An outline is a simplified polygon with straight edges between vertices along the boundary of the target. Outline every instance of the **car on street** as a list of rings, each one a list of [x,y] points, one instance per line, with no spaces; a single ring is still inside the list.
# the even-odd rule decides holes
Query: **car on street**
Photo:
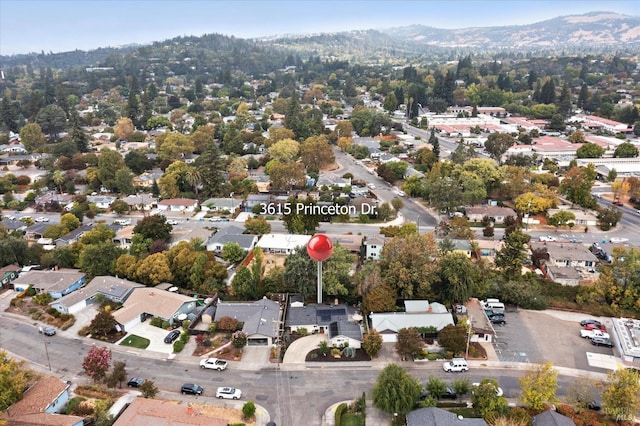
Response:
[[[173,225],[177,225],[178,223],[178,221],[177,220],[169,219],[167,221],[166,219],[166,224]]]
[[[221,217],[217,216],[213,216],[208,219],[208,220],[212,222],[218,222],[222,221]]]
[[[127,219],[117,219],[112,222],[116,225],[126,226],[131,225],[131,220]]]
[[[368,183],[367,186],[369,189],[376,189],[376,188],[375,184],[371,183]]]
[[[612,237],[610,240],[611,243],[616,244],[624,243],[629,241],[629,239],[628,238],[620,237]]]
[[[610,348],[614,346],[613,342],[608,338],[595,337],[591,339],[591,343],[595,346],[603,346],[608,347]]]
[[[236,388],[230,387],[218,387],[216,393],[216,397],[220,399],[232,399],[237,400],[241,398],[242,394],[241,390]]]
[[[490,315],[489,319],[492,324],[498,324],[503,325],[507,323],[503,314],[495,314],[491,316]]]
[[[49,222],[49,218],[45,217],[37,217],[35,220],[35,222],[39,222],[40,223],[45,222]]]
[[[196,384],[190,383],[186,383],[182,385],[181,389],[181,393],[184,394],[198,395],[202,395],[204,388]]]
[[[540,236],[539,237],[539,241],[544,242],[555,242],[559,240],[555,237],[550,235],[542,235]]]
[[[464,372],[469,370],[467,361],[463,358],[453,358],[452,360],[443,364],[443,368],[445,372]]]
[[[174,330],[173,330],[164,338],[164,342],[168,344],[170,344],[172,343],[179,338],[180,334],[180,330],[176,329]]]
[[[584,327],[585,326],[588,324],[594,324],[600,326],[602,326],[602,324],[600,321],[593,319],[586,319],[580,321],[580,325]]]
[[[200,361],[200,367],[203,369],[212,369],[216,370],[221,371],[225,370],[227,366],[227,361],[218,359],[216,358],[208,358]]]
[[[47,336],[54,336],[56,333],[55,329],[52,327],[46,327],[42,328],[42,326],[39,330],[39,332]]]
[[[145,380],[141,378],[133,377],[128,380],[127,385],[129,387],[139,388],[145,381]]]

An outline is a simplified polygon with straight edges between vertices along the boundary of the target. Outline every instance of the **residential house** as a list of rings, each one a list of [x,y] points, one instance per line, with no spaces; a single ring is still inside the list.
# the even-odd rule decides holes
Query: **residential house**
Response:
[[[216,322],[225,317],[233,318],[243,324],[242,330],[247,336],[247,345],[265,345],[269,346],[275,343],[278,335],[279,323],[281,321],[280,306],[278,302],[264,298],[254,302],[218,302],[214,319]]]
[[[86,282],[86,275],[79,270],[67,269],[59,269],[61,270],[47,271],[31,270],[16,278],[11,284],[16,292],[20,292],[25,290],[30,286],[38,293],[48,292],[54,299],[58,299],[84,286]]]
[[[118,246],[123,249],[129,249],[132,243],[132,239],[134,234],[135,225],[129,225],[121,228],[115,231],[115,235],[112,241]]]
[[[28,152],[24,146],[23,144],[19,143],[17,144],[7,144],[9,145],[4,144],[0,145],[0,152],[4,153],[19,154],[27,154]]]
[[[334,186],[341,188],[351,185],[351,178],[344,178],[334,173],[322,173],[318,178],[316,185],[319,188],[325,186],[331,188]]]
[[[20,272],[22,268],[18,265],[7,265],[7,266],[0,268],[0,284],[1,282],[0,288],[8,288],[10,282],[17,278],[18,278]]]
[[[252,250],[258,242],[258,235],[247,234],[243,234],[243,229],[233,225],[228,227],[222,228],[208,239],[207,244],[207,250],[217,253],[221,253],[223,246],[228,243],[238,243],[245,252]]]
[[[352,322],[353,316],[346,305],[321,305],[313,304],[301,306],[297,303],[293,303],[288,309],[287,317],[285,321],[285,326],[294,332],[304,329],[311,333],[319,332],[329,334],[333,323],[333,329],[336,346],[339,338],[353,339],[357,340],[353,333],[356,328],[344,326],[338,327],[337,323]],[[341,334],[342,331],[350,334]]]
[[[278,254],[290,254],[296,251],[300,246],[305,248],[312,235],[282,234],[265,234],[260,239],[257,244],[258,247],[262,248],[265,253]]]
[[[578,286],[583,278],[581,274],[574,268],[570,267],[560,267],[552,265],[546,265],[545,267],[547,278],[554,282],[567,286]]]
[[[71,231],[65,235],[55,240],[56,247],[62,247],[67,246],[79,241],[82,236],[87,232],[92,229],[93,224],[89,223],[90,224],[85,224],[81,225],[77,228]]]
[[[108,209],[115,200],[117,200],[117,197],[110,196],[96,195],[94,196],[87,196],[87,201],[94,204],[100,209]]]
[[[338,320],[329,324],[328,333],[328,338],[331,346],[336,347],[343,347],[348,346],[357,349],[361,348],[363,338],[362,329],[359,323],[352,321]]]
[[[569,418],[553,410],[548,410],[532,417],[532,426],[575,426],[575,422]]]
[[[253,207],[257,205],[268,204],[272,201],[272,196],[269,194],[249,194],[246,201],[245,206],[245,211],[251,212]]]
[[[129,205],[130,209],[135,210],[151,210],[157,205],[158,199],[151,194],[147,193],[141,193],[134,195],[130,195],[121,199]]]
[[[152,188],[154,183],[154,182],[158,182],[160,178],[164,175],[164,172],[157,170],[159,171],[155,171],[145,172],[137,176],[132,179],[132,183],[135,187],[144,188]]]
[[[364,247],[364,258],[367,260],[379,260],[381,257],[381,253],[385,243],[385,237],[376,236],[375,237],[366,239],[363,243]]]
[[[452,252],[457,253],[464,254],[467,258],[471,258],[472,252],[472,246],[469,240],[455,239],[451,239],[452,245],[453,243],[453,248]]]
[[[51,426],[81,426],[85,423],[83,417],[59,414],[71,398],[70,391],[70,384],[54,377],[43,377],[25,391],[21,399],[10,406],[5,413],[0,414],[0,418],[6,420],[9,425],[28,425]]]
[[[557,213],[561,211],[567,211],[573,213],[575,217],[572,221],[575,226],[583,227],[587,226],[597,226],[598,222],[596,215],[589,211],[584,211],[580,209],[562,208],[557,209],[549,209],[547,212],[547,216],[550,217]]]
[[[120,278],[108,276],[100,276],[95,278],[85,286],[50,303],[51,307],[64,314],[75,314],[91,304],[97,294],[101,294],[106,298],[117,303],[123,303],[135,288],[144,287],[144,285]]]
[[[215,212],[229,211],[233,213],[237,209],[241,207],[243,203],[243,201],[239,199],[229,198],[210,198],[202,203],[203,211],[205,207],[210,211]]]
[[[35,223],[32,225],[27,227],[25,233],[25,238],[29,241],[35,242],[44,237],[44,232],[49,225],[51,224],[47,223]]]
[[[144,319],[149,318],[158,317],[172,325],[179,325],[181,321],[177,318],[183,314],[188,315],[196,309],[196,299],[176,293],[149,287],[135,287],[131,292],[127,299],[123,302],[123,307],[112,314],[120,326],[126,331],[138,324]]]
[[[362,235],[348,234],[325,234],[332,242],[335,245],[339,245],[347,249],[352,253],[360,253],[362,246],[364,237]]]
[[[478,418],[459,418],[455,413],[435,407],[426,407],[406,413],[406,425],[409,426],[486,426],[487,424],[484,419]]]
[[[179,198],[175,199],[167,199],[157,202],[158,209],[162,211],[181,212],[194,212],[198,205],[198,201],[193,199]]]
[[[197,404],[190,402],[186,405],[184,402],[145,398],[137,397],[128,405],[113,424],[113,426],[145,426],[149,425],[158,426],[172,426],[176,425],[203,426],[228,426],[228,421],[212,414],[206,405],[202,404]]]
[[[497,253],[502,249],[504,245],[504,241],[500,240],[475,240],[476,245],[481,258],[485,258],[492,262],[493,262]]]
[[[269,192],[271,187],[271,183],[269,178],[268,175],[251,175],[247,178],[252,181],[256,184],[259,193],[267,193]],[[251,195],[248,196],[251,197]]]
[[[18,220],[4,220],[0,221],[0,227],[4,227],[8,232],[12,232],[14,231],[19,232],[23,234],[25,233],[28,227],[26,223],[22,221]]]
[[[73,203],[73,195],[69,194],[48,193],[38,197],[34,200],[36,210],[51,211],[57,211],[60,206],[65,207]]]
[[[418,327],[422,328],[427,327],[434,327],[438,332],[448,325],[454,325],[452,313],[448,312],[445,306],[439,303],[435,302],[430,303],[424,299],[420,301],[405,301],[405,312],[379,313],[370,313],[371,327],[379,332],[383,338],[383,342],[396,342],[398,330],[405,328]]]
[[[531,241],[531,250],[542,250],[548,257],[548,263],[560,267],[568,267],[591,268],[595,266],[599,259],[582,244],[569,242],[549,242]]]
[[[501,224],[504,222],[507,217],[517,218],[517,213],[512,209],[507,207],[491,206],[474,206],[466,208],[466,215],[469,221],[474,222],[481,222],[485,216],[490,218],[494,223]]]

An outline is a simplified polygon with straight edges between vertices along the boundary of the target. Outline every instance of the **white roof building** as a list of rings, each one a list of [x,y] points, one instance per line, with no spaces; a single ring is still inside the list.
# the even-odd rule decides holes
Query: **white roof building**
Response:
[[[263,249],[266,253],[279,254],[290,254],[296,251],[297,247],[305,247],[310,239],[312,235],[281,234],[266,234],[258,241],[257,246]]]

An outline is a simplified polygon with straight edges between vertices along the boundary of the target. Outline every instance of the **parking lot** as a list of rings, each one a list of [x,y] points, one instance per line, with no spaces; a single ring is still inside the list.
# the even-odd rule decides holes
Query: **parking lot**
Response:
[[[613,349],[592,345],[589,339],[581,339],[579,320],[592,317],[584,314],[554,311],[540,311],[518,310],[507,310],[505,326],[496,325],[496,342],[494,347],[500,360],[506,362],[522,362],[541,363],[550,361],[557,366],[604,373],[608,371],[601,362],[599,367],[590,364],[587,359],[597,360],[591,364],[598,364],[597,359],[603,359],[606,364],[608,356],[613,355]],[[610,331],[612,322],[605,318],[595,318],[600,320]]]

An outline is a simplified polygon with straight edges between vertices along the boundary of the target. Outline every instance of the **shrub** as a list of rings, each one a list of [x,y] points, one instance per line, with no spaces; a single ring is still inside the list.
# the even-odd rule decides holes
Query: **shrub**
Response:
[[[50,315],[57,318],[61,315],[60,314],[57,310],[53,308],[48,308],[46,312]]]
[[[191,323],[192,322],[188,320],[184,320],[183,322],[182,320],[182,327],[185,331],[188,330],[189,327]]]
[[[224,331],[231,332],[236,331],[237,327],[239,323],[236,319],[229,317],[222,317],[218,322],[217,327],[219,330]]]
[[[162,328],[165,329],[169,329],[170,327],[170,323],[167,321],[163,321],[162,324]]]
[[[256,409],[255,405],[253,401],[248,401],[243,405],[242,410],[244,418],[248,420],[252,419],[254,417]]]
[[[342,403],[336,408],[335,417],[335,424],[337,425],[341,425],[341,419],[343,414],[347,411],[348,407],[346,403]]]
[[[188,333],[182,332],[184,333],[181,333],[179,340],[183,342],[185,345],[188,342],[190,337]]]
[[[340,349],[336,348],[333,348],[331,351],[331,356],[335,358],[339,358],[341,353]]]
[[[210,339],[207,339],[202,342],[202,343],[204,347],[211,347],[212,345],[212,343]]]
[[[88,326],[84,326],[78,330],[78,335],[85,337],[90,333],[90,327]]]
[[[247,345],[247,336],[244,332],[240,331],[237,331],[233,333],[232,338],[232,343],[234,347],[240,349]]]
[[[305,328],[298,328],[297,333],[302,336],[304,336],[308,335],[308,330]]]
[[[48,304],[53,300],[52,296],[48,293],[44,292],[46,293],[41,293],[34,296],[33,299],[34,303],[38,304],[39,305],[44,306]]]
[[[70,315],[70,318],[64,323],[60,326],[61,331],[62,330],[66,330],[71,327],[75,323],[76,319],[73,315]]]
[[[173,350],[176,354],[177,353],[181,352],[184,348],[185,344],[183,341],[179,340],[178,340],[173,343]]]
[[[38,309],[36,308],[30,308],[28,311],[28,313],[32,315],[33,314],[37,313],[38,311]]]
[[[151,319],[150,324],[153,326],[161,328],[166,328],[164,327],[163,326],[163,321],[162,319],[158,317],[155,317]]]

